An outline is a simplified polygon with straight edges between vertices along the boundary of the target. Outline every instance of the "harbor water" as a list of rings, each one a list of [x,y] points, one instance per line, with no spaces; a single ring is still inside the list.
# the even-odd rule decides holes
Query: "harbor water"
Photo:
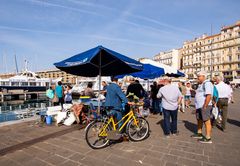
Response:
[[[23,100],[16,100],[10,101],[0,102],[0,123],[10,121],[21,120],[19,119],[29,118],[36,115],[37,112],[41,111],[46,110],[47,107],[51,105],[51,102],[46,98],[43,98],[39,99],[33,99],[25,101]]]

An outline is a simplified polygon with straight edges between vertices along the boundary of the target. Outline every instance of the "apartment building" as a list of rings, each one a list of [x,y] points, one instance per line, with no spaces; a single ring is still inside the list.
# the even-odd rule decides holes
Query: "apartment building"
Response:
[[[182,50],[181,48],[179,49],[173,49],[169,51],[161,52],[158,54],[154,56],[153,60],[154,60],[160,63],[165,64],[177,69],[181,69],[182,65],[181,61],[182,57]]]
[[[230,26],[226,26],[222,27],[220,33],[209,36],[208,35],[204,35],[191,41],[186,41],[183,45],[182,56],[183,68],[182,66],[183,71],[190,79],[196,77],[197,71],[204,70],[214,75],[223,75],[226,80],[232,80],[235,78],[240,78],[240,20],[235,24]]]

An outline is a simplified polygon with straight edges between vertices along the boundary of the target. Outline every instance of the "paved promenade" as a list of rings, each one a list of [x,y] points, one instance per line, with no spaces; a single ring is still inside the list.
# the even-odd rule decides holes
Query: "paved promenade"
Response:
[[[77,126],[67,127],[63,126],[59,127],[51,126],[40,126],[34,122],[29,122],[1,127],[0,130],[0,166],[15,166],[22,165],[27,166],[62,165],[66,166],[83,165],[93,166],[96,165],[115,166],[119,165],[128,166],[147,166],[152,165],[156,166],[165,165],[163,166],[180,165],[198,166],[224,165],[235,166],[240,165],[240,89],[234,92],[235,102],[229,106],[229,111],[227,131],[225,134],[217,128],[213,128],[213,144],[201,144],[189,136],[196,130],[196,123],[195,116],[191,114],[191,110],[187,110],[185,114],[179,112],[179,121],[178,125],[180,133],[179,136],[172,136],[168,139],[164,137],[162,127],[162,117],[158,115],[151,115],[148,119],[150,124],[151,134],[147,140],[137,143],[125,141],[100,150],[93,150],[89,148],[84,139],[84,130]]]

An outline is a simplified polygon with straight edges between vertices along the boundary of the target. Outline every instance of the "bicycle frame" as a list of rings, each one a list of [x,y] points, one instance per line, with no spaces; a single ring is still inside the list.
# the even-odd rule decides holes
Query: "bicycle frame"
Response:
[[[117,128],[119,132],[120,131],[121,131],[131,119],[134,119],[134,122],[137,127],[139,127],[137,123],[137,121],[134,115],[134,113],[132,109],[131,109],[128,114],[125,115],[121,120],[116,123],[114,121],[113,116],[111,116],[106,125],[105,124],[102,130],[99,135],[100,136],[107,136],[107,133],[105,132],[107,128],[110,124],[112,124],[114,132],[115,130],[116,132]],[[118,124],[125,120],[126,118],[126,120],[120,128],[118,129],[117,126]]]

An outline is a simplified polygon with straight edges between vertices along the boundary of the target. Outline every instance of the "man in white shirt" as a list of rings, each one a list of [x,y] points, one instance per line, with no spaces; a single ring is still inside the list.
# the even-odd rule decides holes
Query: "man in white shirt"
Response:
[[[231,88],[227,84],[223,82],[223,77],[221,76],[217,76],[216,79],[216,83],[217,83],[216,87],[218,91],[219,97],[219,99],[217,103],[218,109],[222,111],[223,115],[222,113],[222,131],[225,132],[226,130],[227,115],[228,111],[228,102],[229,98],[231,95]]]
[[[171,132],[174,136],[175,135],[178,133],[177,127],[177,123],[178,105],[181,103],[182,95],[178,87],[179,86],[176,86],[171,84],[171,80],[169,77],[165,77],[164,82],[165,80],[165,86],[159,89],[157,96],[157,98],[162,98],[162,103],[164,119],[164,131],[167,138],[171,135],[170,134]],[[172,121],[170,124],[170,116]]]
[[[191,137],[200,139],[199,140],[199,142],[204,143],[212,143],[211,136],[211,127],[212,129],[210,117],[212,108],[212,102],[211,102],[213,94],[213,84],[208,80],[207,79],[207,73],[203,71],[200,71],[197,75],[199,84],[197,89],[196,92],[195,99],[196,115],[198,127],[198,129],[197,133],[191,136]],[[202,131],[203,124],[205,125],[206,131],[206,136],[203,136]]]

